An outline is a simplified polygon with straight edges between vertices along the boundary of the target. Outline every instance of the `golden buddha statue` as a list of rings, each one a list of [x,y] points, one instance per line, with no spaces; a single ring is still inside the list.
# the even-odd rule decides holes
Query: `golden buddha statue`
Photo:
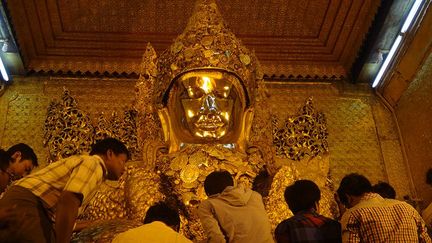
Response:
[[[185,30],[158,59],[150,44],[143,58],[142,75],[137,85],[138,119],[141,124],[138,135],[144,148],[144,160],[153,161],[147,168],[170,178],[174,185],[174,190],[186,205],[198,202],[205,197],[202,186],[203,179],[214,170],[226,169],[245,183],[250,183],[265,164],[259,152],[259,146],[253,146],[249,143],[250,135],[255,130],[262,134],[266,127],[270,133],[270,126],[263,121],[260,126],[256,125],[255,129],[251,126],[254,113],[254,104],[258,83],[263,81],[258,62],[254,54],[247,49],[242,44],[226,26],[214,1],[198,1],[193,14]],[[154,148],[166,151],[154,157]],[[158,127],[163,131],[157,134],[153,131]],[[153,129],[152,133],[146,128],[150,123]],[[145,107],[153,103],[155,108]],[[271,139],[266,143],[271,146]],[[158,117],[153,114],[157,111]]]
[[[289,216],[289,212],[283,200],[283,189],[295,180],[302,178],[321,178],[318,184],[323,188],[327,188],[328,162],[327,156],[310,156],[307,160],[306,166],[299,166],[302,161],[296,163],[286,158],[276,158],[275,153],[270,112],[266,107],[267,96],[257,58],[234,35],[225,25],[214,0],[199,0],[185,30],[163,54],[158,58],[152,46],[148,45],[142,61],[141,74],[136,86],[136,102],[138,143],[142,150],[143,161],[132,162],[127,167],[127,171],[118,184],[108,184],[100,190],[80,218],[85,220],[108,219],[118,219],[141,220],[149,206],[160,200],[168,200],[180,208],[184,233],[195,240],[203,239],[202,231],[194,212],[196,205],[206,197],[203,187],[204,177],[216,170],[227,170],[233,175],[237,183],[242,183],[251,187],[258,174],[266,174],[268,179],[275,178],[271,188],[266,188],[263,193],[266,198],[267,209],[278,214],[268,212],[274,227],[281,218]],[[115,222],[111,221],[88,228],[76,236],[77,241],[108,241],[116,234],[126,229],[127,221]],[[333,195],[330,189],[323,197],[327,205]],[[330,206],[324,207],[323,212],[330,215]],[[308,173],[307,167],[311,168],[312,173]],[[137,223],[130,223],[131,227]]]

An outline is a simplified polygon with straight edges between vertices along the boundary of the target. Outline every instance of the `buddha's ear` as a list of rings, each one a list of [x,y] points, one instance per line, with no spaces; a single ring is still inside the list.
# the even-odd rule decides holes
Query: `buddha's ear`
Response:
[[[169,147],[169,153],[176,152],[179,148],[180,147],[179,140],[176,136],[175,132],[173,132],[173,126],[169,113],[168,108],[165,107],[158,110],[158,114],[162,127],[164,137],[164,141]]]
[[[250,140],[250,134],[253,120],[254,116],[254,109],[252,108],[247,108],[245,111],[243,120],[244,126],[243,126],[244,128],[245,140],[248,141]]]
[[[162,127],[163,131],[164,138],[164,142],[168,142],[169,140],[171,123],[170,120],[168,110],[165,106],[164,108],[158,110],[158,115],[161,122]]]
[[[242,117],[243,115],[241,130],[237,143],[238,146],[241,151],[246,151],[247,142],[249,141],[252,124],[254,113],[254,109],[252,108],[247,108],[243,114]]]

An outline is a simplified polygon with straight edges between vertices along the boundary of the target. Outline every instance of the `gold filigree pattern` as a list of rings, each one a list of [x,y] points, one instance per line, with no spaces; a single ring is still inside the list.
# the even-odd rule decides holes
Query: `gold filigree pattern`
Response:
[[[108,220],[96,225],[87,228],[83,230],[78,234],[73,237],[71,241],[73,243],[91,242],[106,243],[110,243],[114,237],[118,234],[128,230],[134,228],[141,226],[143,224],[140,222],[122,219],[114,219],[112,220]]]
[[[77,108],[77,103],[67,90],[64,90],[61,102],[54,101],[49,105],[44,127],[44,145],[48,146],[49,152],[48,162],[52,162],[62,158],[88,151],[88,149],[94,142],[94,128],[91,124],[89,116]]]
[[[112,182],[108,181],[103,183],[94,196],[90,202],[87,204],[83,213],[79,215],[79,220],[108,220],[121,218],[122,219],[127,218],[126,210],[125,193],[124,187],[125,183],[125,178],[123,177],[117,182]]]
[[[142,147],[142,155],[143,159],[146,163],[146,168],[153,169],[158,150],[165,148],[165,143],[164,145],[162,127],[155,107],[154,100],[153,89],[157,74],[157,68],[156,64],[157,60],[157,56],[155,51],[149,42],[143,55],[140,71],[140,76],[136,84],[135,89],[136,98],[135,105],[135,109],[137,112],[137,124],[138,144],[141,149]]]
[[[137,142],[136,111],[132,109],[125,111],[122,117],[118,117],[117,113],[112,113],[111,117],[107,117],[103,114],[100,115],[97,120],[97,124],[95,126],[95,139],[98,140],[108,137],[116,138],[125,143],[125,144],[130,152],[133,159],[139,159],[141,156],[140,149]]]
[[[89,151],[90,146],[96,141],[108,137],[113,137],[125,142],[133,158],[141,158],[140,150],[137,144],[136,125],[136,112],[133,110],[126,110],[121,118],[115,113],[109,118],[102,114],[98,118],[96,124],[92,124],[90,117],[79,109],[76,101],[70,94],[68,90],[64,90],[63,99],[59,102],[54,101],[49,105],[44,126],[44,145],[49,147],[49,163],[62,158],[68,157],[72,155],[79,154]]]
[[[258,85],[256,92],[256,98],[254,110],[254,116],[251,128],[251,132],[249,140],[249,149],[255,148],[259,149],[262,158],[266,163],[266,168],[268,172],[272,175],[278,170],[275,166],[274,151],[274,147],[272,143],[273,140],[272,135],[272,129],[270,121],[271,117],[270,109],[267,108],[269,100],[268,101],[269,95],[268,91],[265,86],[264,82],[260,81],[259,80]]]
[[[337,214],[337,206],[334,201],[333,183],[329,175],[329,157],[327,153],[322,156],[318,156],[308,159],[303,159],[300,161],[295,161],[284,158],[277,159],[279,164],[282,166],[275,176],[268,196],[265,200],[265,205],[273,230],[282,221],[293,215],[284,199],[284,192],[286,187],[292,184],[297,180],[306,179],[314,181],[320,189],[321,193],[321,198],[318,209],[319,213],[331,218],[334,218]]]
[[[127,178],[125,186],[126,190],[125,194],[126,198],[126,207],[128,218],[131,219],[141,221],[143,220],[148,209],[151,206],[156,202],[165,200],[165,196],[160,191],[160,178],[155,172],[147,170],[146,168],[143,168],[141,163],[139,163],[135,166],[131,167],[127,172]]]
[[[283,166],[276,174],[273,179],[272,185],[269,194],[269,196],[265,198],[265,205],[272,229],[275,229],[278,224],[282,221],[288,218],[293,215],[289,209],[286,203],[284,198],[284,194],[285,188],[295,182],[299,178],[299,174],[292,164]]]
[[[142,221],[148,208],[153,204],[158,201],[164,200],[164,196],[159,190],[160,180],[158,175],[151,171],[149,171],[142,167],[142,164],[138,162],[131,162],[126,166],[126,170],[124,174],[117,183],[108,181],[104,183],[93,198],[86,207],[85,211],[80,215],[79,219],[84,220],[104,220],[121,218],[139,221]]]
[[[298,161],[308,156],[313,157],[328,151],[327,135],[328,135],[325,117],[322,112],[316,112],[312,104],[312,98],[309,98],[304,106],[300,110],[298,115],[294,117],[285,119],[285,121],[282,125],[279,118],[275,116],[272,117],[273,133],[273,143],[276,148],[276,155]]]
[[[250,187],[253,179],[263,167],[264,163],[261,157],[253,156],[249,157],[245,154],[226,148],[221,145],[191,145],[186,148],[178,152],[159,157],[156,168],[157,172],[168,176],[174,183],[175,194],[181,199],[185,205],[196,204],[207,197],[204,190],[203,183],[207,175],[214,171],[225,170],[234,175],[236,181],[242,181]]]

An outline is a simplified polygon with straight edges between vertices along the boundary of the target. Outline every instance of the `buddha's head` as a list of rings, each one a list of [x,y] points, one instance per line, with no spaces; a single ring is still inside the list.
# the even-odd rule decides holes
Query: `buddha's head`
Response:
[[[169,144],[171,152],[179,150],[183,144],[201,144],[205,143],[230,144],[242,150],[245,146],[248,137],[253,114],[253,107],[256,84],[263,77],[259,70],[259,65],[255,55],[246,48],[242,44],[226,26],[213,0],[199,0],[184,32],[175,40],[174,44],[159,57],[157,68],[158,75],[155,85],[155,98],[158,105],[158,112],[164,131],[165,139]]]
[[[242,138],[245,126],[250,114],[249,101],[245,88],[237,75],[226,71],[215,69],[202,69],[183,73],[175,78],[170,89],[166,94],[164,102],[165,104],[165,109],[161,110],[161,117],[169,123],[169,130],[176,134],[170,134],[172,140],[176,140],[180,143],[188,144],[205,143],[234,144],[238,144]]]

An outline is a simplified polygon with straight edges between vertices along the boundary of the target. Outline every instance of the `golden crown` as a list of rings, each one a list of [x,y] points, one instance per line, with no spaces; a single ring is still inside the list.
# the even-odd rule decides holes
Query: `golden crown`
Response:
[[[233,73],[240,79],[244,88],[247,92],[249,99],[247,103],[251,104],[254,100],[255,92],[257,81],[262,79],[262,73],[260,70],[258,61],[254,53],[248,50],[234,34],[229,30],[222,17],[214,0],[198,0],[193,13],[183,33],[177,37],[171,47],[164,51],[158,60],[158,76],[155,85],[155,93],[156,103],[162,104],[165,96],[169,91],[171,83],[180,75],[189,71],[201,69],[219,69]]]

